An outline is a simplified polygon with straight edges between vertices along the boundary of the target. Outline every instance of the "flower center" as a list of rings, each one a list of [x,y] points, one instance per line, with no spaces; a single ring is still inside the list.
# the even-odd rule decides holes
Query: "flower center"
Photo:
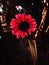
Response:
[[[24,21],[26,22],[21,22],[19,26],[19,29],[25,31],[27,31],[29,27],[30,26],[28,22]]]

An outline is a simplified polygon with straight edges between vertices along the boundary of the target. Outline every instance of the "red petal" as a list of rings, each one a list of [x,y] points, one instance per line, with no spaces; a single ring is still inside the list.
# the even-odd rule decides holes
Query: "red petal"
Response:
[[[11,27],[10,25],[10,28],[18,28],[18,24],[16,19],[12,19],[12,21],[10,23]]]
[[[31,22],[29,21],[33,18],[29,15],[27,15],[27,17],[26,21]]]
[[[18,24],[14,24],[16,25],[11,25],[10,28],[12,29],[16,28],[15,29],[19,27]]]
[[[26,21],[30,24],[30,28],[28,30],[29,35],[31,35],[31,32],[34,32],[36,29],[37,24],[36,23],[35,19],[31,17],[33,16],[29,15],[21,14],[17,14],[15,15],[16,19],[13,18],[10,23],[11,26],[10,27],[12,30],[12,34],[16,35],[17,38],[20,38],[20,35],[23,39],[25,36],[28,36],[27,32],[24,32],[20,30],[19,30],[18,26],[19,28],[19,23]]]
[[[28,31],[29,35],[31,35],[31,31],[29,29]]]
[[[33,25],[37,23],[34,21],[32,21],[31,24],[33,24]]]
[[[32,20],[34,23],[36,21],[33,17]]]
[[[30,28],[34,28],[38,25],[36,24],[32,24],[31,23]]]
[[[22,20],[22,15],[20,14],[19,14],[15,15],[15,16],[18,21],[19,24]]]
[[[19,29],[16,33],[16,38],[18,38],[19,40],[20,35],[20,31]]]
[[[25,32],[25,35],[28,36],[27,32]]]
[[[22,21],[25,21],[25,14],[22,14]]]
[[[37,29],[35,28],[30,28],[30,31],[33,32]]]
[[[24,38],[25,36],[25,32],[21,31],[21,37]]]
[[[28,19],[32,19],[32,18],[29,14],[27,17]]]
[[[18,24],[17,20],[13,18],[14,19],[11,19],[10,25],[16,26],[14,25]]]
[[[29,20],[28,19],[28,16],[26,14],[25,16],[25,21]]]
[[[11,21],[11,22],[15,22],[18,23],[16,19],[12,18]]]
[[[12,30],[12,34],[16,35],[16,31],[18,30]]]

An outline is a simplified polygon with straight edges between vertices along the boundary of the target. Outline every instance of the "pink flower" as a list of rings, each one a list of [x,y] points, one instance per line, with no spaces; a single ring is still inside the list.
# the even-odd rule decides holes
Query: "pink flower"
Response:
[[[15,34],[17,39],[18,38],[19,40],[20,37],[25,38],[25,36],[31,35],[31,32],[34,32],[36,29],[37,24],[36,23],[34,17],[33,19],[31,15],[21,14],[17,14],[16,13],[15,18],[12,18],[10,24],[11,31],[14,36]]]

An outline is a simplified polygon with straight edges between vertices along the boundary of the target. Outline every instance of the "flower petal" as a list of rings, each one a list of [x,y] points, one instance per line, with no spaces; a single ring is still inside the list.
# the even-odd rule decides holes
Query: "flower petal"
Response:
[[[30,28],[34,28],[38,25],[36,24],[34,24],[32,25],[31,23]]]
[[[22,21],[25,21],[25,14],[22,14]]]
[[[37,29],[35,28],[30,28],[30,31],[33,32]]]
[[[21,31],[21,37],[24,38],[26,34],[24,33],[26,32]]]
[[[19,14],[15,15],[15,16],[18,21],[19,24],[22,20],[22,15],[20,14]]]
[[[26,19],[29,23],[32,18],[30,15],[27,15],[27,19]]]
[[[25,32],[25,35],[28,36],[27,32]]]
[[[29,20],[28,19],[28,16],[26,14],[25,16],[25,21]]]
[[[16,24],[18,24],[17,20],[13,18],[12,17],[10,24],[11,25],[16,26]]]
[[[20,36],[20,31],[19,29],[16,33],[16,38],[18,38],[19,40]]]
[[[34,18],[33,19],[31,15],[26,15],[26,14],[17,14],[15,15],[15,19],[13,17],[10,23],[10,27],[13,35],[16,35],[16,36],[19,39],[20,38],[20,35],[22,38],[25,38],[25,36],[28,36],[28,33],[29,33],[29,35],[31,35],[31,32],[34,32],[36,30],[36,26],[37,26],[35,19]],[[27,22],[30,25],[29,28],[27,29],[27,32],[26,31],[23,31],[23,29],[21,31],[19,27],[19,26],[22,22]],[[29,32],[27,33],[27,32]]]
[[[17,30],[12,30],[12,34],[15,35],[16,35]]]
[[[28,32],[30,36],[31,34],[31,32],[29,28]]]

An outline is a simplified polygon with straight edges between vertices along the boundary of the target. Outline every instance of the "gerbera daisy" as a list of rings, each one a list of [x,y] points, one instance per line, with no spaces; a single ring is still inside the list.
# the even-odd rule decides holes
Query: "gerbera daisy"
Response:
[[[25,36],[31,35],[31,32],[33,32],[37,29],[36,28],[37,25],[35,20],[34,17],[33,19],[31,15],[21,14],[17,14],[16,13],[15,18],[12,18],[10,24],[11,31],[13,35],[16,35],[16,38],[21,38],[19,37],[25,38]]]

